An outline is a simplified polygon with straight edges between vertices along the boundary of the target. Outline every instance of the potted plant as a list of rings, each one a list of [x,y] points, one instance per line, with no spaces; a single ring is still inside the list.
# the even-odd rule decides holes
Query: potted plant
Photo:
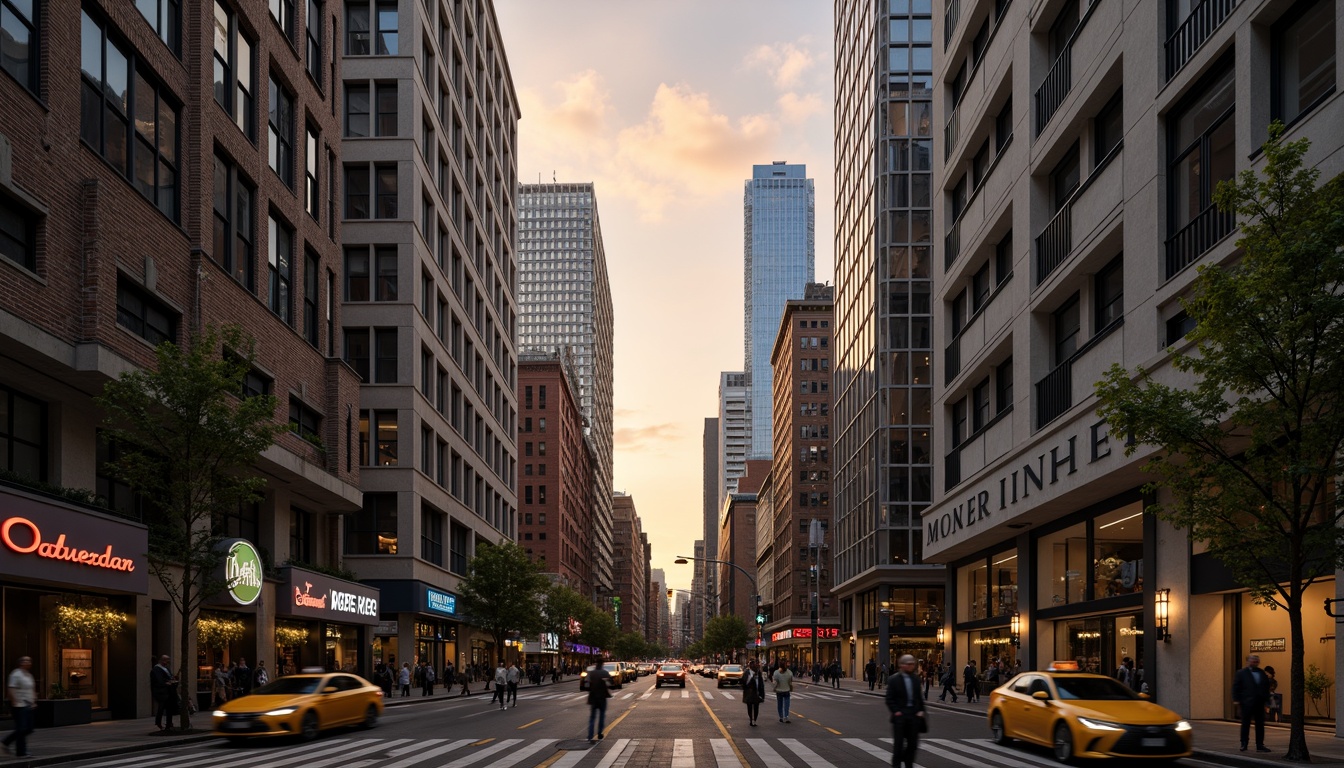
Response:
[[[87,661],[93,650],[81,648],[87,643],[106,640],[124,631],[130,620],[129,615],[104,606],[79,603],[61,603],[56,608],[51,621],[60,654],[58,662],[58,682],[50,685],[50,698],[38,700],[35,715],[36,726],[42,728],[91,723],[92,703],[90,699],[78,697],[78,689],[87,681],[88,674],[84,666],[73,667],[66,675],[65,662],[67,651],[82,651]]]
[[[1303,691],[1310,700],[1317,716],[1322,716],[1320,704],[1322,699],[1326,697],[1333,682],[1316,664],[1310,664],[1305,672],[1303,684]],[[1327,698],[1326,711],[1323,716],[1328,718],[1330,716],[1328,699]]]

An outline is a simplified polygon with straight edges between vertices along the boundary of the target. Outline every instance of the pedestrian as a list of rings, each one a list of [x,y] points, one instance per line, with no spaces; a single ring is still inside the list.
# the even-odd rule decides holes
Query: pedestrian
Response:
[[[422,676],[422,696],[432,696],[436,679],[435,671],[431,663],[427,660],[423,661]]]
[[[515,662],[511,661],[506,671],[507,703],[511,702],[513,707],[517,707],[517,692],[521,678],[521,669],[517,667]]]
[[[870,659],[865,666],[864,670],[865,680],[868,684],[870,691],[874,690],[876,685],[876,678],[877,672],[875,660]]]
[[[756,727],[759,716],[760,706],[765,697],[764,677],[762,675],[759,661],[754,659],[750,663],[742,678],[743,698],[749,718],[749,726]]]
[[[975,660],[971,659],[962,672],[965,695],[969,703],[973,701],[978,701],[979,697],[978,682],[978,672]]]
[[[830,679],[833,688],[838,689],[840,688],[840,681],[843,674],[842,667],[839,660],[837,659],[832,662],[830,670]]]
[[[888,678],[885,699],[893,727],[893,768],[913,768],[918,744],[919,734],[927,732],[927,717],[919,682],[915,674],[916,659],[908,654],[899,658],[899,671]]]
[[[923,687],[922,694],[925,699],[927,699],[934,679],[937,675],[937,668],[932,663],[930,659],[925,665],[923,669]]]
[[[1269,679],[1269,701],[1268,705],[1267,718],[1274,722],[1281,722],[1282,698],[1281,694],[1277,693],[1278,684],[1274,667],[1266,665],[1264,670]]]
[[[264,660],[259,660],[258,665],[253,677],[254,677],[255,686],[260,687],[269,683],[269,676],[265,666]]]
[[[495,688],[491,703],[498,699],[501,711],[506,708],[506,704],[508,672],[502,659],[501,659],[495,672],[494,682]]]
[[[587,676],[588,693],[587,700],[590,707],[590,715],[588,727],[588,739],[589,743],[604,739],[605,722],[607,706],[607,700],[611,698],[609,687],[610,674],[598,663]],[[594,732],[594,724],[596,720],[596,732]]]
[[[464,669],[464,673],[460,675],[461,689],[461,695],[466,696],[471,696],[470,684],[475,671],[474,665]]]
[[[402,667],[399,672],[398,681],[401,696],[406,697],[410,696],[412,673],[409,662],[404,662]]]
[[[811,677],[814,685],[820,681],[822,670],[820,662],[814,660],[812,667]]]
[[[942,666],[942,674],[940,680],[943,689],[940,695],[940,701],[946,701],[947,694],[951,695],[953,704],[958,701],[955,685],[955,675],[953,666],[950,662]]]
[[[773,688],[776,696],[779,722],[784,723],[790,723],[789,715],[790,711],[791,696],[794,674],[788,666],[784,665],[773,674]]]
[[[228,701],[231,687],[229,674],[218,660],[214,663],[211,684],[211,689],[213,706],[217,708]]]
[[[239,657],[238,665],[234,672],[234,685],[238,692],[238,695],[243,696],[250,694],[252,685],[252,671],[248,666],[245,657]]]
[[[6,692],[11,708],[11,715],[15,729],[0,742],[6,752],[14,751],[17,757],[34,757],[28,748],[27,737],[33,730],[33,718],[36,700],[36,683],[31,673],[32,661],[30,657],[24,656],[18,659],[16,667],[7,678]]]
[[[1132,679],[1132,673],[1131,669],[1132,661],[1130,657],[1127,656],[1122,658],[1120,665],[1117,668],[1114,677],[1120,682],[1127,687],[1131,687]]]
[[[450,660],[445,663],[443,674],[443,687],[446,694],[451,694],[455,679],[455,667]]]
[[[166,654],[160,656],[158,663],[151,669],[150,684],[152,697],[155,704],[155,725],[161,731],[170,730],[174,727],[172,721],[177,709],[177,693],[179,684],[169,667],[170,657]]]
[[[1240,708],[1240,751],[1247,751],[1250,726],[1253,721],[1255,725],[1256,751],[1264,753],[1271,752],[1264,744],[1265,728],[1265,711],[1270,698],[1271,689],[1269,675],[1259,667],[1261,658],[1253,654],[1246,657],[1246,666],[1238,670],[1234,678],[1232,690],[1233,698]]]

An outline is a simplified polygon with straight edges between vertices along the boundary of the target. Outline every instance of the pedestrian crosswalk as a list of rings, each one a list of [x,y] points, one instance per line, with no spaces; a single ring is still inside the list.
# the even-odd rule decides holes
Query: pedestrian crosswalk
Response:
[[[609,739],[590,746],[583,740],[532,739],[362,738],[330,738],[311,744],[236,749],[217,744],[168,749],[80,764],[82,768],[537,768],[625,768],[637,751],[639,768],[743,768],[743,763],[764,768],[842,768],[885,765],[891,762],[892,738],[743,738]],[[1054,764],[1042,753],[995,745],[984,739],[921,739],[918,766],[940,768],[970,764],[999,768],[1047,768]]]
[[[651,699],[668,700],[696,698],[697,694],[694,689],[670,688],[650,688],[644,691],[613,691],[613,697],[619,700],[638,700],[642,701]],[[522,692],[519,697],[520,701],[584,701],[587,697],[587,693],[569,691],[561,693],[549,693],[533,695]],[[793,701],[813,699],[820,700],[838,700],[854,698],[853,694],[838,692],[812,690],[807,692],[792,692]],[[699,694],[707,700],[718,698],[733,701],[737,700],[740,694],[720,689],[700,689]]]

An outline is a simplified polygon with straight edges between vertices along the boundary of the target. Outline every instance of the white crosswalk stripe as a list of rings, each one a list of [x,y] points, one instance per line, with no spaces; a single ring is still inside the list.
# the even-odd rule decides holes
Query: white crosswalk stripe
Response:
[[[835,768],[832,764],[822,758],[816,753],[804,745],[796,739],[780,739],[780,744],[804,760],[806,765],[810,768]]]
[[[385,766],[382,768],[406,768],[417,763],[451,752],[472,742],[468,738],[441,745],[422,751],[416,751],[408,757]],[[397,750],[398,756],[403,750]]]
[[[740,768],[740,763],[728,740],[724,739],[711,739],[711,746],[717,768]]]
[[[650,698],[656,691],[656,689],[650,689],[640,696],[640,700],[646,700]]]
[[[661,697],[661,699],[665,700],[670,698],[671,692],[672,691],[664,691]]]
[[[671,768],[695,768],[695,762],[694,743],[692,739],[675,739],[671,764]]]
[[[525,760],[541,750],[555,743],[555,739],[541,739],[522,747],[505,757],[491,763],[492,768],[509,768]]]
[[[689,693],[686,689],[682,689],[681,692],[681,699],[685,699],[689,698]]]
[[[735,698],[732,694],[724,692],[724,693],[719,694],[722,695],[725,699],[729,700],[733,700]]]
[[[464,756],[446,764],[443,768],[463,768],[500,752],[510,749],[524,740],[521,739],[506,739],[487,746],[480,750]]]
[[[767,768],[791,768],[790,764],[763,739],[746,739],[747,744],[763,762]]]
[[[618,741],[605,755],[602,759],[594,768],[610,768],[614,762],[624,754],[627,748],[632,745],[638,745],[638,740],[623,739]],[[627,756],[626,760],[630,759]]]
[[[435,738],[419,740],[412,744],[388,751],[390,756],[398,756],[412,752],[432,748],[447,741],[447,739]]]
[[[635,695],[634,692],[628,692],[630,693],[626,693],[620,698],[623,699],[629,699]]]
[[[877,747],[861,739],[853,738],[845,738],[844,742],[864,752],[885,762],[889,760],[891,756],[891,750]]]
[[[705,699],[710,700],[714,699],[714,695],[710,690],[706,690],[701,692]]]
[[[920,744],[920,750],[956,762],[965,762],[967,753],[978,762],[991,766],[1005,766],[1005,768],[1017,768],[1024,763],[1008,757],[973,749],[966,750],[964,755],[961,750],[950,749],[955,745],[947,741],[923,740]]]
[[[1014,748],[998,746],[987,740],[979,739],[967,741],[961,741],[939,739],[931,741],[965,751],[976,751],[1000,759],[1006,759],[1017,764],[1030,763],[1048,768],[1056,764],[1048,760],[1031,754],[1019,748]]]

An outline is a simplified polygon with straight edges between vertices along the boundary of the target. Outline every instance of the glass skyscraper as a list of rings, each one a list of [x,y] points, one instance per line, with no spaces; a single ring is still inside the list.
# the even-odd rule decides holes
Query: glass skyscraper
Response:
[[[842,635],[857,636],[855,663],[860,670],[869,658],[888,664],[903,651],[926,656],[943,613],[943,568],[922,565],[920,513],[931,500],[931,315],[932,27],[932,0],[835,0],[836,99],[836,296],[834,569],[837,595],[841,601]]]
[[[750,406],[751,436],[749,459],[770,459],[772,451],[772,371],[770,359],[786,300],[802,298],[805,285],[815,281],[815,197],[813,180],[806,178],[806,167],[777,161],[769,165],[754,165],[751,179],[745,182],[744,213],[745,370],[749,377],[751,392]]]

